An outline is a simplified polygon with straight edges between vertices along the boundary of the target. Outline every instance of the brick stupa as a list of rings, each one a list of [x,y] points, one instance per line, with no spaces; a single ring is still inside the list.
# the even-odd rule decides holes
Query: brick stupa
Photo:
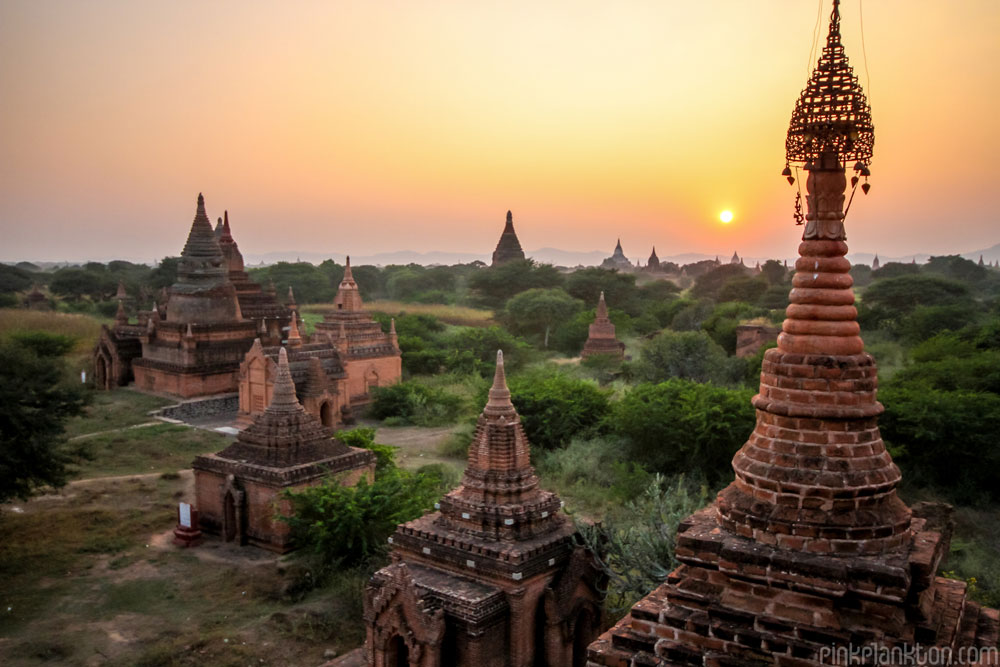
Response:
[[[203,195],[199,194],[196,214],[178,265],[178,281],[170,288],[163,321],[157,315],[149,318],[146,329],[141,336],[142,357],[132,362],[136,385],[140,389],[188,397],[236,391],[239,365],[256,336],[254,323],[243,319],[235,288],[229,279],[227,263],[206,213]]]
[[[525,256],[514,229],[512,218],[512,212],[508,211],[506,215],[506,221],[503,231],[492,256],[492,266],[496,266],[513,261],[525,260]]]
[[[610,322],[603,290],[600,295],[594,321],[589,327],[589,335],[581,354],[584,359],[598,355],[602,355],[620,359],[624,358],[625,345],[617,340],[615,326]]]
[[[366,652],[369,666],[388,667],[399,665],[438,665],[486,667],[528,667],[534,665],[583,665],[587,644],[596,636],[599,623],[602,581],[591,554],[574,542],[574,527],[560,511],[561,502],[554,494],[541,490],[530,460],[529,445],[506,385],[502,356],[499,352],[496,373],[487,403],[479,419],[462,484],[439,501],[440,510],[400,526],[393,537],[392,564],[375,573],[366,590],[364,619],[367,627]]]
[[[612,256],[604,259],[601,265],[602,268],[623,270],[624,271],[630,271],[633,267],[631,262],[624,254],[619,237],[614,250]]]
[[[777,348],[765,353],[759,392],[753,399],[758,421],[749,439],[732,461],[736,479],[720,493],[715,503],[680,523],[675,552],[680,564],[661,586],[634,606],[629,614],[590,647],[589,665],[771,665],[872,664],[876,661],[849,663],[849,650],[902,651],[934,647],[996,647],[999,614],[966,599],[966,583],[936,576],[949,545],[951,523],[942,506],[921,506],[912,511],[896,495],[900,475],[880,436],[877,419],[883,409],[876,399],[877,370],[860,337],[843,226],[846,179],[844,163],[858,161],[858,171],[866,175],[873,137],[868,107],[840,45],[838,8],[835,0],[829,38],[816,71],[797,108],[789,135],[789,161],[808,153],[808,212],[787,311]],[[812,106],[820,119],[801,146],[793,144],[801,107]],[[839,113],[840,105],[851,105],[848,122],[833,123],[822,114]]]
[[[395,331],[383,332],[381,326],[364,307],[358,285],[353,276],[349,257],[347,257],[344,274],[334,301],[334,308],[324,315],[323,321],[316,324],[314,337],[327,337],[336,342],[343,365],[348,377],[347,392],[350,406],[366,405],[371,399],[371,389],[397,383],[401,376],[401,356]]]
[[[356,484],[363,476],[372,482],[375,463],[374,453],[368,450],[352,448],[333,438],[333,431],[307,412],[297,399],[286,350],[282,348],[278,356],[277,375],[271,400],[266,410],[255,417],[251,424],[238,435],[236,442],[216,454],[201,455],[194,460],[196,500],[202,530],[223,536],[225,540],[252,544],[280,552],[289,551],[293,546],[288,525],[276,519],[276,514],[291,514],[290,502],[280,497],[281,491],[317,485],[331,475],[344,486]]]

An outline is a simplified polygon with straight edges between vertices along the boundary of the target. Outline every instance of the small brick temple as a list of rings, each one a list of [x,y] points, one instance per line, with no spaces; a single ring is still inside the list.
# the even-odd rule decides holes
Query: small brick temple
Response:
[[[625,347],[623,343],[617,340],[615,327],[610,321],[603,290],[599,298],[594,321],[589,327],[589,334],[582,351],[581,355],[584,359],[598,355],[603,355],[623,360]]]
[[[512,211],[507,211],[505,226],[492,256],[492,266],[498,266],[513,261],[525,260],[525,253],[524,253],[513,226],[512,215]]]

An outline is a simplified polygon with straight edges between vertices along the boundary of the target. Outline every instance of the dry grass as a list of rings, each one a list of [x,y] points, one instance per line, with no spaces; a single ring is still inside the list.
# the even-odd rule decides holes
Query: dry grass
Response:
[[[380,312],[395,316],[401,313],[427,315],[435,317],[448,324],[463,326],[486,327],[495,324],[494,315],[492,311],[453,305],[409,303],[399,301],[377,300],[365,304],[365,309],[371,312]],[[316,304],[303,307],[304,313],[311,313],[322,314],[333,310],[333,304]]]
[[[102,320],[88,315],[17,309],[0,309],[0,336],[15,332],[40,331],[69,336],[77,340],[77,351],[89,351],[94,344],[100,332]]]

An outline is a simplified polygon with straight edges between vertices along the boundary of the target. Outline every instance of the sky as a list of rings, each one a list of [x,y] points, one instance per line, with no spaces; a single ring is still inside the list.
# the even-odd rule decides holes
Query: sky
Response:
[[[212,220],[227,210],[242,252],[304,251],[367,255],[398,250],[490,253],[510,208],[523,248],[612,249],[619,236],[627,255],[644,258],[654,244],[660,256],[690,252],[793,257],[800,233],[791,219],[795,190],[783,180],[785,131],[796,99],[807,81],[818,13],[820,46],[825,37],[831,0],[762,0],[510,2],[191,2],[0,0],[0,260],[149,260],[180,253],[194,214],[197,194],[203,191]],[[846,51],[872,103],[876,135],[870,194],[854,202],[847,220],[848,242],[854,251],[897,255],[970,251],[1000,242],[996,208],[1000,139],[996,126],[1000,79],[1000,4],[996,0],[844,0],[842,27]],[[728,226],[718,220],[723,209],[735,215]]]

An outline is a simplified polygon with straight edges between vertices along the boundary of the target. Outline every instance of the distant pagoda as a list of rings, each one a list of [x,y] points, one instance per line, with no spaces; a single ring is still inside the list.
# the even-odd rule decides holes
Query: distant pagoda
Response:
[[[624,270],[633,270],[632,262],[625,256],[619,238],[615,248],[611,257],[604,259],[601,265],[604,268]]]
[[[654,245],[651,254],[647,262],[646,269],[649,271],[660,271],[660,261],[656,253]]]
[[[601,291],[594,321],[589,327],[589,335],[581,354],[584,359],[594,356],[603,355],[619,359],[624,359],[624,344],[617,340],[615,327],[610,321],[605,300],[604,292]]]
[[[508,211],[506,215],[506,221],[505,226],[492,257],[492,266],[498,266],[513,261],[525,260],[525,256],[514,229],[512,218],[512,212]]]
[[[854,164],[858,175],[867,177],[874,137],[870,109],[841,45],[839,0],[835,0],[828,39],[816,68],[796,107],[786,142],[787,161],[803,164],[808,176],[807,215],[788,307],[777,347],[764,355],[759,392],[752,400],[757,419],[754,431],[732,461],[736,479],[710,505],[679,523],[675,554],[680,563],[663,584],[634,606],[629,614],[590,647],[587,665],[594,667],[709,665],[720,667],[759,665],[798,667],[857,664],[933,664],[934,660],[906,661],[918,649],[943,649],[957,658],[964,647],[996,648],[1000,615],[968,599],[966,582],[936,576],[948,552],[952,525],[947,507],[924,504],[909,509],[895,492],[901,476],[879,433],[876,364],[860,339],[844,230],[845,164]],[[995,664],[995,654],[967,664]]]

